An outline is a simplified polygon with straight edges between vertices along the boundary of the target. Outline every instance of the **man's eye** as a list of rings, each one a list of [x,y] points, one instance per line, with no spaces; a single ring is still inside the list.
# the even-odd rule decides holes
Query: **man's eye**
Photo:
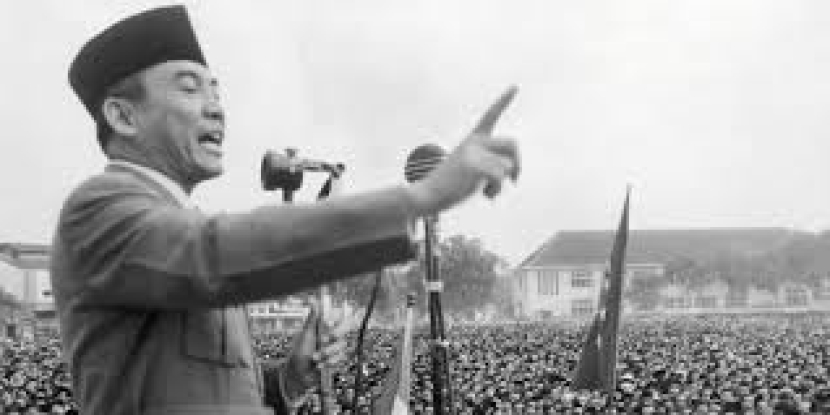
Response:
[[[180,80],[180,86],[182,90],[189,93],[198,92],[200,88],[199,82],[195,79],[191,77],[181,77]]]

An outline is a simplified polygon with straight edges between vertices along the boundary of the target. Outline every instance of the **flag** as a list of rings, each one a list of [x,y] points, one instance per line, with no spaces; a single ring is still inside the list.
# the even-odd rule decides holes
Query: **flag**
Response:
[[[410,415],[409,398],[411,383],[410,378],[412,351],[412,330],[415,296],[411,294],[407,296],[406,313],[403,332],[396,356],[391,369],[387,376],[380,396],[374,403],[372,410],[372,415]]]
[[[628,233],[629,201],[630,187],[627,191],[622,215],[612,249],[609,268],[604,274],[600,291],[599,306],[583,344],[583,348],[574,378],[574,389],[604,390],[612,394],[616,386],[616,374],[615,369],[617,360],[618,332],[621,310],[621,302],[625,264],[625,257]]]

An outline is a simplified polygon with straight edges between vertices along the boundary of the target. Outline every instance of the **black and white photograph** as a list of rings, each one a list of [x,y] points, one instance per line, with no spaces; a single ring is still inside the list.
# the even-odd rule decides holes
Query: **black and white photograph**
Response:
[[[353,0],[11,0],[0,3],[0,118],[4,131],[0,167],[0,415],[544,415],[549,414],[830,415],[830,2],[819,0]]]

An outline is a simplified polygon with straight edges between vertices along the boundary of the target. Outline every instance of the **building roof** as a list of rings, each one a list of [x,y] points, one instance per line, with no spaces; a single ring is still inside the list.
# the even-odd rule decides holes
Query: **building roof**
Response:
[[[664,264],[674,259],[684,259],[699,260],[708,259],[724,254],[750,256],[762,255],[778,249],[790,241],[797,232],[783,228],[717,228],[711,229],[639,230],[630,230],[626,259],[628,264],[660,263]],[[597,264],[605,264],[609,259],[615,232],[610,230],[595,230],[593,231],[561,231],[557,233],[521,263],[520,267],[528,267]]]
[[[18,307],[20,304],[13,294],[9,293],[5,291],[0,286],[0,306],[7,307]]]
[[[0,260],[18,268],[31,269],[43,269],[47,267],[49,262],[50,246],[42,244],[16,243],[0,243]]]

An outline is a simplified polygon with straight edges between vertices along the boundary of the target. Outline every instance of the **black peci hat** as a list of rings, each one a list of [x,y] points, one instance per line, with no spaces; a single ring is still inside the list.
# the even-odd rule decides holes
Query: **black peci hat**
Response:
[[[86,43],[72,62],[69,72],[69,83],[90,114],[94,116],[96,108],[108,88],[129,76],[158,63],[175,60],[185,60],[197,62],[207,66],[205,59],[184,6],[179,5],[153,9],[130,17],[116,23]]]

